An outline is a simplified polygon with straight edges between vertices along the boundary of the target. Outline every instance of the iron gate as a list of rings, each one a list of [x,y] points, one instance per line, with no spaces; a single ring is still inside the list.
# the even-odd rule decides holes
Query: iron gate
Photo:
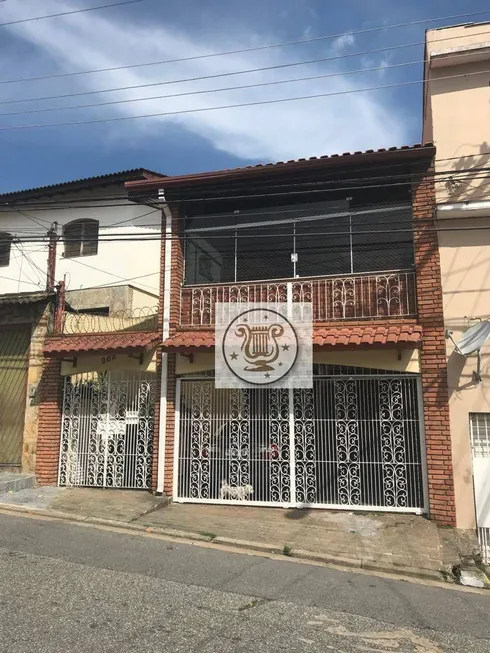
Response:
[[[179,501],[251,503],[257,505],[308,505],[321,507],[419,512],[425,511],[425,487],[418,396],[418,379],[414,376],[315,376],[313,390],[251,389],[217,390],[213,378],[179,380],[179,409],[175,455],[174,497]]]
[[[151,481],[153,426],[156,383],[154,375],[108,371],[81,374],[65,378],[59,472],[59,485],[122,488],[149,488]]]

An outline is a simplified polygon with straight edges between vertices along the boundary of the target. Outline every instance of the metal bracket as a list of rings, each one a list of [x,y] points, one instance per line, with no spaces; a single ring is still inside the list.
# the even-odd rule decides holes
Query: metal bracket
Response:
[[[477,367],[476,371],[473,371],[472,376],[472,380],[476,383],[480,383],[482,382],[481,371],[481,351],[479,348],[476,352],[477,356]]]

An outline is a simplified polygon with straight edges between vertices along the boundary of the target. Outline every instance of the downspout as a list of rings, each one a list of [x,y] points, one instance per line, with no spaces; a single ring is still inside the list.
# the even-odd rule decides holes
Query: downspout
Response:
[[[164,238],[162,244],[165,248],[163,290],[162,296],[163,308],[163,318],[162,341],[165,341],[169,336],[171,285],[172,232],[172,215],[169,207],[165,199],[164,189],[159,189],[158,193],[159,201],[163,203],[162,210],[165,217],[165,225]],[[159,440],[157,470],[157,486],[156,493],[162,496],[164,489],[165,460],[167,414],[167,392],[168,370],[168,353],[162,351],[161,366],[161,388],[160,405]]]

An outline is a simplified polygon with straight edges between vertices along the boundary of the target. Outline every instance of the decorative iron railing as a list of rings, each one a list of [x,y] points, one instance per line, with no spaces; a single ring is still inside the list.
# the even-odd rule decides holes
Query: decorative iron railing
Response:
[[[415,273],[410,271],[395,271],[364,275],[333,276],[307,279],[297,279],[243,283],[190,286],[181,288],[181,326],[210,326],[215,324],[215,303],[220,302],[249,303],[309,302],[313,304],[313,321],[319,323],[340,320],[357,320],[409,316],[416,315],[416,294]]]
[[[144,308],[129,309],[113,312],[108,315],[99,315],[81,311],[67,312],[63,312],[61,327],[61,333],[65,335],[69,335],[95,333],[106,333],[130,331],[132,332],[151,331],[157,329],[157,319],[158,307],[142,307]]]

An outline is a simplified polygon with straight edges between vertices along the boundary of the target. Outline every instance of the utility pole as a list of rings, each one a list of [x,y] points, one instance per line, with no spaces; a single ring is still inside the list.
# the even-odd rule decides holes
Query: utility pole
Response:
[[[48,245],[47,277],[46,282],[46,290],[49,291],[53,290],[55,286],[56,262],[57,238],[58,240],[57,231],[58,223],[54,221],[47,234],[49,240]]]

